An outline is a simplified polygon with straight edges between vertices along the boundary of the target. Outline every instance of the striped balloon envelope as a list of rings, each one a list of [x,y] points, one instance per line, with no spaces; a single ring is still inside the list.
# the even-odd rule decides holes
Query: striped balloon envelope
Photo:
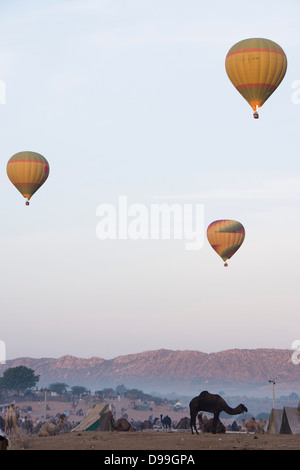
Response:
[[[38,153],[29,151],[25,151],[17,153],[10,158],[7,164],[7,173],[8,177],[12,183],[27,200],[25,205],[29,205],[29,201],[32,196],[44,183],[48,177],[49,173],[49,164],[45,157],[44,157]]]
[[[252,38],[240,41],[231,47],[226,57],[225,66],[228,77],[234,86],[250,105],[254,111],[254,117],[258,118],[257,111],[274,92],[284,78],[287,68],[287,58],[282,48],[276,43],[268,39],[260,38]]]
[[[224,267],[228,266],[226,261],[232,257],[240,247],[244,241],[245,235],[245,229],[241,223],[233,220],[218,220],[213,222],[208,226],[207,231],[207,238],[209,242],[212,247],[216,252],[223,260],[225,262]]]

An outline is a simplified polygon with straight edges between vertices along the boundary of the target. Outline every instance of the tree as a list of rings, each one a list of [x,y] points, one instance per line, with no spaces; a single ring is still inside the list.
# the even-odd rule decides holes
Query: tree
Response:
[[[288,396],[289,400],[293,401],[294,399],[295,401],[299,400],[299,395],[295,392],[293,392]]]
[[[122,397],[123,395],[124,397],[124,395],[127,390],[127,389],[124,384],[121,384],[117,386],[116,389],[116,393]]]
[[[50,392],[53,392],[59,394],[57,395],[61,395],[65,393],[66,393],[66,389],[68,386],[68,385],[64,383],[60,383],[56,382],[57,383],[50,384],[49,387]]]
[[[36,386],[36,385],[39,380],[39,375],[35,375],[34,370],[23,366],[19,366],[17,367],[13,367],[6,370],[3,374],[1,381],[1,387],[7,391],[16,390],[19,395],[19,391],[25,391],[26,389],[30,389]]]
[[[71,389],[71,394],[78,397],[81,395],[82,395],[87,392],[87,389],[85,387],[81,386],[73,386]]]
[[[96,394],[97,395],[104,398],[114,398],[116,395],[116,393],[114,389],[110,388],[104,388],[103,390],[99,390],[95,392]]]
[[[145,395],[144,392],[138,389],[129,389],[125,392],[125,396],[131,399],[137,399],[146,400],[148,396]]]

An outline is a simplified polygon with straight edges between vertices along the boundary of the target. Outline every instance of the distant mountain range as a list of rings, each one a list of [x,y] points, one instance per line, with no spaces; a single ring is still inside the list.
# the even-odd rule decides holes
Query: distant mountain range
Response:
[[[7,361],[5,365],[0,365],[0,376],[8,368],[23,365],[32,369],[40,376],[39,387],[48,386],[52,383],[59,382],[65,383],[69,386],[81,385],[93,391],[124,384],[128,388],[137,388],[146,392],[153,392],[168,393],[172,392],[190,395],[198,394],[202,390],[207,390],[217,394],[221,390],[227,393],[236,394],[270,395],[271,391],[269,379],[276,376],[276,393],[287,394],[294,392],[300,394],[300,365],[292,364],[292,350],[268,349],[235,349],[212,353],[188,350],[179,351],[161,349],[141,353],[124,355],[108,360],[97,357],[87,359],[74,357],[69,355],[58,358],[31,358],[25,357]]]

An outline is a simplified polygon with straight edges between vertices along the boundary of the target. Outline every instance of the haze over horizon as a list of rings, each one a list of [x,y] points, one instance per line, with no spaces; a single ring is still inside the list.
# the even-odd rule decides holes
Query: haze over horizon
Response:
[[[256,20],[245,2],[214,0],[208,4],[192,0],[188,4],[182,0],[91,0],[29,1],[0,2],[0,79],[5,85],[5,104],[0,104],[2,131],[0,169],[0,209],[2,224],[0,246],[1,266],[0,303],[2,316],[0,340],[5,343],[7,359],[22,357],[60,357],[64,355],[86,358],[97,356],[105,359],[157,349],[194,350],[208,353],[230,349],[289,348],[300,338],[298,280],[300,245],[300,164],[298,139],[300,115],[299,4],[294,1],[254,1],[250,4]],[[185,248],[185,240],[121,239],[101,241],[97,235],[97,208],[104,203],[118,207],[119,196],[126,196],[129,205],[140,204],[147,208],[154,203],[204,205],[203,249],[190,251]],[[282,83],[260,110],[258,120],[253,120],[251,108],[231,84],[225,72],[225,57],[232,45],[247,37],[268,37],[281,46],[287,55],[288,69]],[[5,165],[11,156],[25,149],[41,153],[50,163],[49,178],[32,199],[29,206],[7,178]],[[227,218],[240,221],[246,229],[245,242],[229,262],[227,270],[206,239],[206,228],[212,221]]]

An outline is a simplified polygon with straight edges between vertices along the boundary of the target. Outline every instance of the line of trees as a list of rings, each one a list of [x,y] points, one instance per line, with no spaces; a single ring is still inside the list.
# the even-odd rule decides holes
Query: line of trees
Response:
[[[40,375],[36,375],[34,370],[25,366],[19,366],[6,369],[0,379],[0,396],[6,397],[10,391],[18,392],[16,394],[24,393],[29,390],[29,391],[35,389],[40,378]],[[48,390],[56,393],[60,395],[67,393],[67,388],[70,388],[71,395],[76,396],[80,396],[88,392],[86,388],[82,386],[76,386],[70,387],[64,383],[53,383],[55,384],[50,384]]]
[[[35,371],[25,366],[18,366],[7,369],[0,378],[0,396],[7,397],[9,392],[16,391],[18,395],[27,391],[31,391],[36,388],[40,378],[40,376],[35,374]],[[124,397],[135,400],[137,399],[145,401],[154,401],[157,405],[165,401],[161,398],[144,393],[143,390],[126,388],[122,383],[115,388],[105,388],[101,390],[97,390],[94,395],[100,398],[115,398],[118,396]],[[49,385],[48,390],[57,394],[58,395],[64,395],[69,394],[72,396],[79,397],[90,393],[89,390],[82,386],[74,386],[70,387],[65,383],[58,382]]]
[[[23,366],[16,366],[8,369],[4,371],[3,375],[0,379],[0,394],[6,394],[10,391],[17,391],[17,393],[24,392],[28,389],[31,389],[35,387],[39,380],[39,375],[35,375],[34,370]]]
[[[40,376],[35,374],[35,371],[25,366],[16,366],[18,367],[7,368],[0,379],[0,396],[7,396],[9,392],[15,391],[18,395],[27,391],[36,388],[38,381],[39,383]],[[123,384],[117,386],[116,389],[110,388],[106,388],[96,391],[95,395],[99,397],[108,397],[113,398],[119,395],[131,399],[139,399],[145,401],[154,401],[158,403],[163,401],[162,399],[145,393],[143,391],[136,389],[132,389],[126,388]],[[63,395],[69,393],[73,396],[77,396],[78,397],[89,393],[89,390],[82,386],[74,386],[70,387],[65,383],[61,383],[57,382],[49,385],[48,390],[57,394],[58,395]]]

